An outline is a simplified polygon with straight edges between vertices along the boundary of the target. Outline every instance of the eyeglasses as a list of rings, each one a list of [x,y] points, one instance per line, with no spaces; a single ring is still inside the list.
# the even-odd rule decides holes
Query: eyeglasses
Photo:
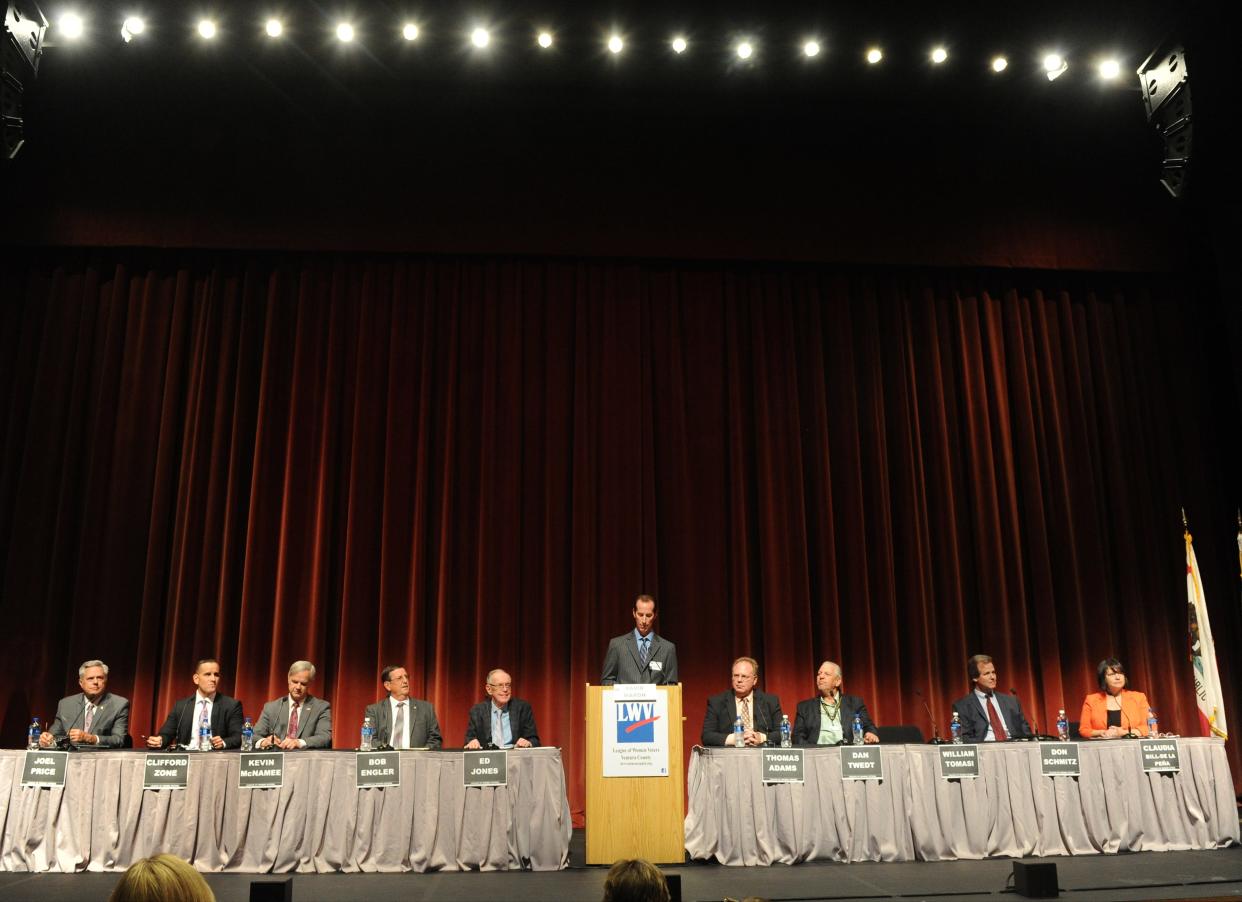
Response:
[[[512,683],[488,683],[487,685],[492,688],[499,689],[512,689]]]

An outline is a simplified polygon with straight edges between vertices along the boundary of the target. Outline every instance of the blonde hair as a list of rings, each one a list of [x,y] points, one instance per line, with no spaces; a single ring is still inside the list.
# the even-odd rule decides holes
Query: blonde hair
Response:
[[[216,897],[202,875],[182,859],[167,853],[163,853],[134,862],[121,878],[108,898],[108,902],[216,902]]]
[[[643,859],[623,859],[617,861],[610,869],[604,883],[603,902],[669,902],[670,894],[663,873],[651,863]]]

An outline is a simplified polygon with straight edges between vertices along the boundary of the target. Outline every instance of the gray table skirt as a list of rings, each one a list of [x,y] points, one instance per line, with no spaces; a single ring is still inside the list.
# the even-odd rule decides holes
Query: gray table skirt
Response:
[[[734,865],[792,864],[809,860],[862,861],[941,860],[1221,848],[1239,842],[1239,823],[1230,768],[1221,739],[1180,739],[1182,771],[1176,774],[1144,774],[1137,742],[1082,742],[1080,777],[1042,777],[1037,744],[981,744],[979,778],[947,781],[940,776],[938,750],[931,746],[883,746],[884,781],[842,781],[839,748],[806,749],[804,784],[762,784],[758,750],[694,748],[690,762],[685,840],[690,857]]]
[[[393,872],[447,870],[561,869],[568,866],[572,827],[560,750],[549,748],[508,752],[507,786],[464,788],[461,752],[402,751],[402,786],[357,790],[354,753],[309,751],[286,753],[284,787],[266,790],[238,789],[239,755],[228,752],[192,756],[187,790],[143,791],[144,752],[87,752],[70,755],[64,788],[22,788],[23,751],[0,751],[0,869],[10,871],[122,871],[134,861],[158,852],[176,853],[204,872]]]

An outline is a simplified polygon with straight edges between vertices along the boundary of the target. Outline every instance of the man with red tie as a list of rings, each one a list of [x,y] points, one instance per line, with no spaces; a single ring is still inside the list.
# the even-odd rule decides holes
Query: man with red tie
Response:
[[[289,750],[330,748],[332,739],[331,707],[327,701],[309,694],[309,685],[316,675],[316,667],[310,661],[296,661],[290,667],[287,675],[288,685],[287,695],[264,704],[259,720],[255,725],[256,747],[261,749],[274,748]]]
[[[953,710],[958,715],[962,728],[962,740],[968,742],[986,742],[1025,738],[1033,735],[1016,696],[995,692],[998,676],[995,664],[989,655],[977,654],[968,659],[967,672],[974,685],[973,692],[953,702]]]

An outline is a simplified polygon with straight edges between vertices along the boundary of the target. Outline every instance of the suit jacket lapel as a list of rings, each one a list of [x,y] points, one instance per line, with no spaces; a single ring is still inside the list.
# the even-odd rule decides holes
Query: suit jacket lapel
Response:
[[[639,651],[637,638],[632,629],[627,636],[627,646],[631,654],[636,669],[640,674],[645,670],[645,666],[641,661]]]

